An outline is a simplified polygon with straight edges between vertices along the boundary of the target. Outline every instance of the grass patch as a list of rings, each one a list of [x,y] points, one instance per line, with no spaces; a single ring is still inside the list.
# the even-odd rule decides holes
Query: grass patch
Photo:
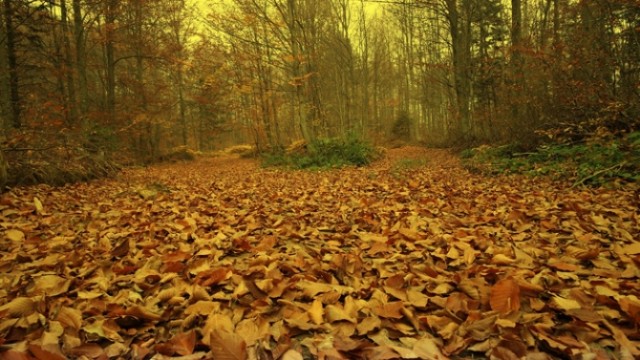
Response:
[[[276,166],[288,167],[298,169],[317,169],[338,168],[346,166],[365,166],[369,164],[379,156],[378,151],[370,144],[354,136],[350,136],[346,138],[335,138],[319,139],[315,143],[304,146],[295,146],[295,151],[285,151],[283,150],[271,152],[263,155],[262,160],[262,164],[267,167]]]
[[[520,152],[517,146],[505,146],[495,147],[483,146],[461,152],[464,164],[468,169],[492,174],[511,173],[517,173],[535,176],[545,175],[558,179],[567,179],[574,182],[574,186],[583,185],[603,186],[617,181],[630,182],[640,182],[640,132],[633,132],[620,138],[603,142],[588,142],[577,144],[555,144],[542,146],[531,152]]]

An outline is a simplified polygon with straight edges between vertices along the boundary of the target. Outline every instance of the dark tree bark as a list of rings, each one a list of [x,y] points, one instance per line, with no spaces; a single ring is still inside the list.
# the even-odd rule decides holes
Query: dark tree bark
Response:
[[[454,83],[459,120],[457,128],[458,135],[464,139],[470,137],[471,123],[470,103],[471,99],[471,37],[471,24],[469,16],[470,4],[469,0],[462,0],[462,6],[464,13],[462,17],[460,13],[457,0],[445,0],[447,13],[447,18],[450,28],[452,43]]]
[[[80,115],[85,119],[88,108],[88,95],[86,61],[86,59],[84,28],[81,5],[80,0],[73,0],[72,4],[73,8],[74,36],[76,52],[75,66],[76,68],[78,82],[79,104]],[[86,127],[86,124],[81,124],[85,127]]]
[[[11,123],[14,128],[20,128],[22,125],[21,112],[21,99],[19,91],[19,81],[16,48],[16,35],[13,23],[14,13],[13,4],[14,0],[4,0],[4,16],[6,31],[7,54],[8,62],[9,82],[11,117]]]
[[[116,102],[115,97],[115,90],[116,86],[115,75],[115,67],[116,65],[114,57],[115,28],[116,10],[118,0],[108,0],[106,5],[105,26],[105,44],[106,78],[106,110],[109,122],[112,123],[115,121],[115,106]]]
[[[64,55],[63,54],[64,59],[66,82],[66,99],[65,103],[67,120],[67,126],[73,126],[77,125],[78,113],[76,95],[75,82],[73,70],[71,47],[69,36],[69,28],[67,16],[68,15],[66,1],[68,0],[60,0],[60,11],[62,31],[62,35]]]

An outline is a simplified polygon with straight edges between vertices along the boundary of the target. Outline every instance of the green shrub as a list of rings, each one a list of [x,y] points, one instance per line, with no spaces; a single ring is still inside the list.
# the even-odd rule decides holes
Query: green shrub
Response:
[[[540,147],[532,152],[518,153],[516,147],[511,146],[495,147],[484,146],[479,148],[467,150],[461,155],[466,166],[471,169],[489,173],[519,173],[533,175],[547,175],[560,179],[571,179],[575,185],[589,184],[599,186],[617,180],[636,182],[640,180],[640,132],[633,132],[619,139],[602,142],[597,142],[574,144],[553,144]]]
[[[300,169],[333,168],[347,166],[363,166],[367,165],[376,158],[378,153],[375,148],[368,143],[354,136],[349,136],[343,139],[341,138],[333,138],[319,139],[305,148],[304,152],[289,153],[282,151],[276,151],[263,155],[263,166],[286,166]]]

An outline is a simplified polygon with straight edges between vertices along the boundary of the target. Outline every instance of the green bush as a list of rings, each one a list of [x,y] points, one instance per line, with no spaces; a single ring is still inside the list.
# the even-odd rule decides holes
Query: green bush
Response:
[[[263,155],[263,166],[285,166],[299,169],[330,168],[334,168],[346,166],[363,166],[367,165],[377,157],[377,152],[375,148],[368,143],[354,136],[349,136],[345,138],[333,138],[319,139],[311,145],[302,153],[293,153],[289,154],[283,151],[276,151]]]
[[[478,148],[464,151],[461,155],[466,166],[471,169],[491,173],[519,173],[533,175],[547,175],[560,179],[567,178],[573,180],[575,185],[588,184],[598,186],[617,180],[632,182],[640,181],[640,132],[634,132],[615,140],[575,144],[553,144],[540,147],[532,152],[517,152],[517,147],[510,146],[494,147],[485,146]]]

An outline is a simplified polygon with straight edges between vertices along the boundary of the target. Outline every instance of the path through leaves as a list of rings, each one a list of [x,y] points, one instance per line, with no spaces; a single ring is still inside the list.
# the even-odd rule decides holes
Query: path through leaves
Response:
[[[252,359],[355,358],[378,359],[632,359],[640,357],[640,218],[638,191],[573,189],[544,180],[519,177],[487,178],[465,172],[446,152],[407,148],[389,151],[387,159],[369,168],[311,172],[262,169],[250,160],[219,158],[126,171],[116,179],[52,188],[44,186],[14,189],[0,197],[0,358],[9,359]],[[412,157],[426,162],[406,161]]]

